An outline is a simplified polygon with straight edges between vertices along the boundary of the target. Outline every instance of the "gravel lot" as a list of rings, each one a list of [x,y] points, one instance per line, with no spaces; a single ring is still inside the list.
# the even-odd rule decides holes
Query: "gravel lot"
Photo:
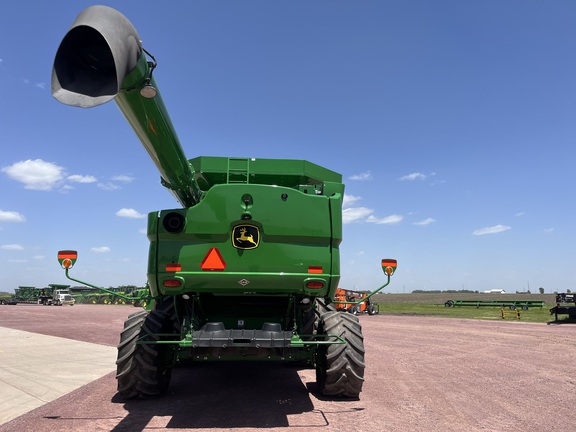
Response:
[[[366,381],[359,401],[330,401],[316,394],[314,371],[283,365],[244,363],[203,364],[175,370],[169,394],[161,399],[125,402],[116,396],[114,373],[106,376],[1,426],[0,431],[81,431],[206,430],[213,432],[240,429],[244,432],[268,430],[337,431],[531,431],[570,430],[576,422],[576,325],[552,325],[505,321],[486,321],[381,315],[360,317],[364,330],[367,362]],[[116,345],[125,317],[136,309],[125,306],[79,305],[72,307],[19,306],[0,306],[0,326],[108,345]]]

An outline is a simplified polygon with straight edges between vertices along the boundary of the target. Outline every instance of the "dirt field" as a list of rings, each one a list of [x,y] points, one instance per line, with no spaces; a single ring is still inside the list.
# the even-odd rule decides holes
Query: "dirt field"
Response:
[[[315,394],[315,372],[286,365],[234,363],[202,364],[195,367],[175,369],[169,394],[162,399],[125,402],[116,396],[114,374],[110,374],[59,399],[1,426],[0,431],[30,430],[39,431],[99,431],[208,430],[212,432],[232,430],[252,431],[273,430],[320,431],[530,431],[569,430],[576,422],[574,407],[576,397],[576,325],[551,325],[513,322],[382,316],[360,316],[364,328],[367,368],[365,385],[359,401],[332,401]],[[124,306],[77,305],[73,307],[0,307],[0,326],[55,335],[115,346],[124,318],[135,309]]]

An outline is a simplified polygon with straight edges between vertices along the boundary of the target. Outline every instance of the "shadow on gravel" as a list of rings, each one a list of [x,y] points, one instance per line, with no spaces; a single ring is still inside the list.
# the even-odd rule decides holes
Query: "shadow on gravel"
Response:
[[[549,325],[571,324],[576,324],[576,318],[574,317],[566,317],[566,318],[554,320],[547,323]]]
[[[173,369],[171,385],[166,395],[155,399],[137,400],[124,400],[116,394],[111,403],[120,404],[130,413],[112,430],[116,432],[123,431],[142,431],[145,427],[176,428],[269,428],[290,426],[288,416],[314,411],[314,407],[307,390],[303,384],[296,367],[288,364],[241,362],[203,363]],[[326,426],[327,422],[322,413],[314,413],[313,418],[314,426]]]

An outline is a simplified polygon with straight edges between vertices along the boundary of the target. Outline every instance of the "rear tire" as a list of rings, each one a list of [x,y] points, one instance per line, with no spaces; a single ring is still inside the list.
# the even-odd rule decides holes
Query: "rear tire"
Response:
[[[161,338],[156,334],[163,333],[173,333],[174,325],[171,319],[164,311],[158,310],[141,311],[131,315],[125,322],[118,347],[117,371],[118,389],[119,394],[125,398],[146,398],[160,395],[166,392],[170,382],[172,369],[175,362],[175,349],[173,345],[165,344],[136,344],[137,340],[144,337],[151,341],[157,341]]]
[[[363,386],[365,365],[364,358],[365,354],[363,342],[362,329],[357,317],[348,313],[329,311],[322,315],[318,331],[319,334],[334,334],[345,340],[346,344],[319,345],[316,372],[317,383],[321,393],[327,396],[334,396],[354,398],[358,398]]]
[[[330,303],[327,303],[325,299],[321,298],[316,298],[314,307],[310,309],[303,321],[302,332],[304,334],[311,334],[315,336],[318,332],[318,328],[321,318],[325,313],[330,312],[337,311],[334,305]],[[310,338],[304,338],[307,340],[311,340],[315,337],[308,337]]]

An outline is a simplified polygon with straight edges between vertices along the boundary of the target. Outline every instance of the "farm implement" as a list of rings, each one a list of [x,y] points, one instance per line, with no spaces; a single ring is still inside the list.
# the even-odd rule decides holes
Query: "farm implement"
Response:
[[[506,308],[513,310],[519,308],[523,310],[527,310],[533,307],[543,308],[545,305],[545,301],[519,300],[510,301],[494,300],[448,300],[443,304],[447,307],[497,307]]]

